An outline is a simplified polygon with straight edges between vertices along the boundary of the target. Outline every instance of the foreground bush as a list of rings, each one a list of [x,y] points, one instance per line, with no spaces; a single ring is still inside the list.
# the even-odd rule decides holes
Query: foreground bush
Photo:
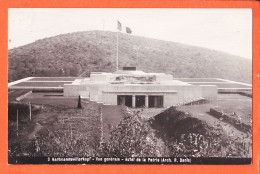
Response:
[[[120,123],[116,126],[111,128],[111,133],[110,140],[101,145],[100,150],[100,156],[121,157],[158,157],[165,156],[165,151],[164,144],[162,140],[156,137],[153,131],[150,126],[147,122],[143,120],[137,112],[132,112],[128,110],[125,112],[125,116]]]

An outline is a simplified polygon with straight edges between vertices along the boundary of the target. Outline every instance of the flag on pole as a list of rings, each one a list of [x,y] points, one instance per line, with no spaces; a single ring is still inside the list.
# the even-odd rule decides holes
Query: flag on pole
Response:
[[[117,23],[117,28],[120,32],[122,30],[122,26],[120,22],[118,20]]]
[[[131,34],[132,32],[132,30],[128,27],[126,27],[126,33]]]

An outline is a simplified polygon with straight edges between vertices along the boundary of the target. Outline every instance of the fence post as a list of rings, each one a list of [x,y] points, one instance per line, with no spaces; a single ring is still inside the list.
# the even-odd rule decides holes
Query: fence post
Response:
[[[29,100],[29,110],[30,122],[31,122],[32,113],[31,112],[31,104]]]
[[[18,135],[18,128],[19,124],[18,115],[18,108],[17,110],[17,131],[16,129],[17,133],[17,137]]]
[[[72,128],[72,124],[70,125],[71,133],[71,142],[73,138]]]

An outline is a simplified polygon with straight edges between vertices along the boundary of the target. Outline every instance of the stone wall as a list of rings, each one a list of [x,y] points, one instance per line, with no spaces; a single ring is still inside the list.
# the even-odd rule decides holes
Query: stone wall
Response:
[[[234,118],[213,108],[210,109],[210,114],[215,117],[224,121],[225,122],[226,122],[232,125],[239,130],[248,133],[246,132],[251,132],[252,130],[252,126],[239,121],[238,119]]]

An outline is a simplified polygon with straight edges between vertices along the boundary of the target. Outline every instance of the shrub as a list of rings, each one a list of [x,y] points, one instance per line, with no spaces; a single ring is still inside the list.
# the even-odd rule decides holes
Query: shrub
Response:
[[[125,116],[117,126],[111,128],[111,133],[110,140],[102,145],[100,148],[100,156],[121,157],[159,157],[164,156],[165,148],[164,150],[164,145],[163,141],[155,136],[148,123],[141,119],[140,114],[131,112],[125,112]]]

